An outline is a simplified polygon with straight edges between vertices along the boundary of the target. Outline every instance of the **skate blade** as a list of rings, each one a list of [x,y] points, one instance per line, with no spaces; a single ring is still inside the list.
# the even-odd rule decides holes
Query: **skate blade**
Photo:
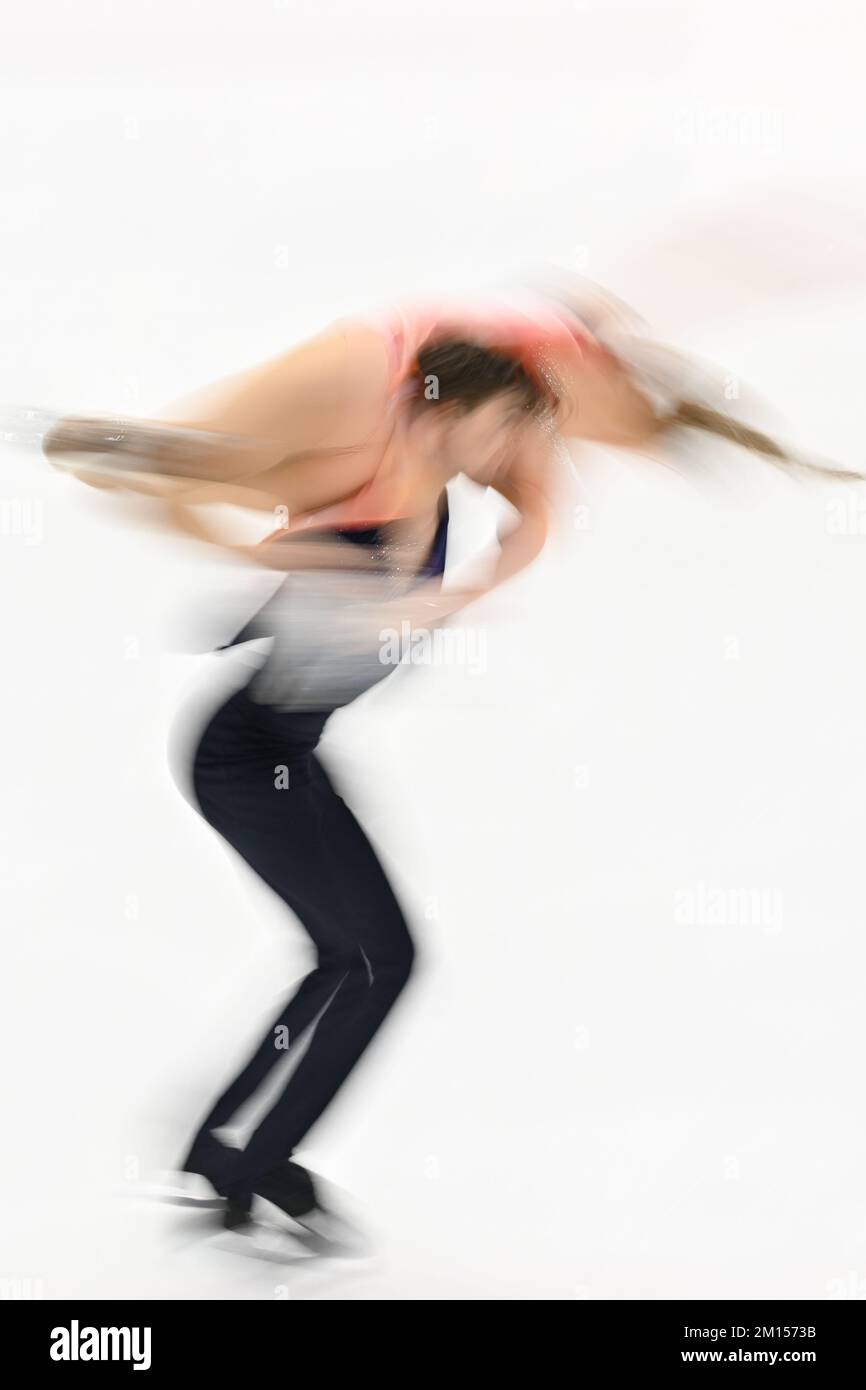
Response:
[[[266,1222],[254,1220],[232,1230],[224,1229],[209,1242],[212,1248],[231,1254],[282,1265],[307,1263],[319,1252],[310,1250],[301,1233],[295,1234],[287,1228],[281,1228]]]
[[[225,1206],[225,1199],[214,1192],[209,1182],[199,1175],[179,1172],[164,1172],[138,1183],[128,1183],[116,1191],[116,1195],[203,1209],[219,1210]]]
[[[266,1199],[255,1197],[255,1213],[265,1210],[269,1224],[283,1230],[305,1246],[311,1253],[349,1258],[363,1258],[372,1254],[372,1244],[368,1236],[357,1226],[332,1208],[320,1205],[303,1214],[291,1216]]]

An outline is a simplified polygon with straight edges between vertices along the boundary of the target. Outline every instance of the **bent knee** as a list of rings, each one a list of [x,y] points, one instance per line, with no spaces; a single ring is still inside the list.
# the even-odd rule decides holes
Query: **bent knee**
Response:
[[[412,940],[408,938],[397,947],[393,947],[385,953],[380,953],[368,961],[370,984],[385,984],[396,992],[400,990],[408,980],[417,964],[417,950]]]

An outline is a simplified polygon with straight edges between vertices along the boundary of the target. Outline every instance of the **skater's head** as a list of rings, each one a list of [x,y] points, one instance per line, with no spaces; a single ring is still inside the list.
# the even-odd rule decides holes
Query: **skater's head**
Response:
[[[552,410],[556,404],[542,382],[535,379],[516,357],[460,339],[447,338],[428,343],[419,353],[406,390],[410,425],[416,440],[427,454],[439,458],[446,477],[461,471],[481,483],[490,483],[523,429]]]

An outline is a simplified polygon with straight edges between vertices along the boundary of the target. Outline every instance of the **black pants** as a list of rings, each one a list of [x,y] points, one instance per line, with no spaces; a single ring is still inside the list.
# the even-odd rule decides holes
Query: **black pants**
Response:
[[[317,962],[262,1040],[257,1051],[216,1102],[200,1129],[200,1138],[226,1123],[257,1088],[284,1053],[286,1035],[290,1044],[319,1016],[308,1046],[281,1093],[220,1185],[229,1194],[254,1189],[255,1179],[288,1157],[329,1103],[366,1048],[405,985],[416,955],[404,917],[382,868],[364,832],[311,751],[326,718],[322,714],[281,714],[252,702],[243,690],[231,697],[211,719],[199,743],[194,760],[194,788],[203,816],[297,915],[316,947]]]

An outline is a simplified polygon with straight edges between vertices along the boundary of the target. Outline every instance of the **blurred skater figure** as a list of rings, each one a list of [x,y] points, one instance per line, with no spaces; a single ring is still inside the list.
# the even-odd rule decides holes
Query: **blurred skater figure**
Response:
[[[42,445],[51,462],[95,486],[121,488],[162,501],[162,524],[223,546],[223,537],[207,520],[207,508],[232,503],[278,518],[281,528],[295,532],[414,518],[431,536],[442,479],[460,473],[500,491],[517,508],[521,522],[500,570],[519,570],[542,547],[550,513],[542,489],[550,438],[606,444],[668,458],[673,437],[696,431],[729,440],[788,467],[827,471],[740,420],[726,398],[728,375],[655,340],[643,320],[609,292],[573,274],[548,275],[538,286],[473,300],[400,305],[379,314],[336,323],[313,339],[242,373],[216,383],[151,419],[43,418]],[[508,362],[530,377],[543,406],[527,408],[505,391],[446,395],[438,371],[461,353],[478,378]],[[263,563],[258,549],[230,544],[232,553]],[[443,408],[427,414],[416,409],[419,395]],[[22,438],[34,438],[34,421],[24,422]],[[303,562],[303,552],[296,551],[291,567]]]
[[[177,406],[160,420],[69,419],[52,422],[42,443],[49,460],[88,483],[144,496],[166,527],[288,576],[274,596],[233,639],[269,638],[272,646],[261,668],[210,718],[193,756],[193,785],[201,814],[293,911],[316,946],[316,963],[251,1058],[218,1098],[193,1137],[183,1168],[205,1177],[225,1200],[227,1225],[247,1223],[255,1195],[314,1228],[320,1209],[315,1180],[292,1156],[361,1057],[411,978],[416,949],[400,906],[362,827],[330,782],[314,751],[329,715],[394,670],[382,661],[378,633],[406,622],[429,629],[531,563],[545,543],[553,517],[557,439],[584,439],[663,455],[672,431],[695,428],[740,442],[779,462],[793,457],[768,437],[730,418],[713,397],[713,386],[682,357],[653,344],[632,312],[595,287],[570,281],[495,302],[407,307],[374,318],[337,324],[317,338]],[[449,522],[446,482],[458,475],[500,492],[517,513],[483,585],[442,590]],[[229,1148],[215,1135],[263,1083],[278,1057],[275,1036],[295,1038],[312,1026],[309,1047],[243,1150]],[[222,535],[207,509],[224,502],[262,513],[271,534],[254,547]]]
[[[353,426],[329,425],[336,442],[310,457],[299,448],[291,461],[255,478],[255,499],[268,496],[274,520],[303,498],[304,520],[290,513],[265,542],[248,552],[261,564],[287,571],[281,587],[228,646],[260,636],[273,639],[265,664],[210,718],[193,756],[193,787],[201,814],[283,900],[307,930],[316,950],[316,964],[262,1040],[260,1047],[217,1100],[193,1137],[182,1167],[205,1177],[226,1201],[225,1222],[238,1227],[249,1222],[254,1197],[263,1197],[303,1224],[323,1230],[317,1182],[291,1156],[361,1057],[411,977],[416,951],[404,914],[363,829],[333,786],[314,752],[328,716],[396,669],[381,659],[381,630],[408,622],[430,628],[481,590],[441,593],[449,523],[447,480],[462,471],[480,482],[494,482],[521,512],[518,525],[502,546],[490,583],[516,573],[542,546],[547,523],[545,494],[553,398],[516,356],[463,339],[436,338],[399,377],[399,407],[392,412],[390,436],[381,426],[373,486],[362,481],[376,455],[366,446],[363,473],[347,444]],[[72,422],[46,442],[46,451],[89,481],[148,493],[150,477],[170,486],[162,497],[168,521],[201,536],[187,489],[188,425],[163,447],[162,427],[114,425],[95,451],[89,425]],[[310,1042],[280,1095],[242,1151],[222,1143],[216,1134],[263,1083],[280,1055],[277,1038],[296,1039],[310,1027]],[[353,329],[327,349],[336,353],[337,370],[323,381],[296,388],[299,413],[318,392],[318,405],[369,423],[343,365]],[[246,468],[264,436],[250,434],[254,419],[229,414],[206,429],[201,454],[215,470],[225,462],[226,439],[253,440],[238,456]],[[250,483],[240,472],[215,485],[218,497]],[[368,336],[361,330],[361,371],[367,371]],[[339,499],[349,480],[366,488],[363,500],[357,491]]]

